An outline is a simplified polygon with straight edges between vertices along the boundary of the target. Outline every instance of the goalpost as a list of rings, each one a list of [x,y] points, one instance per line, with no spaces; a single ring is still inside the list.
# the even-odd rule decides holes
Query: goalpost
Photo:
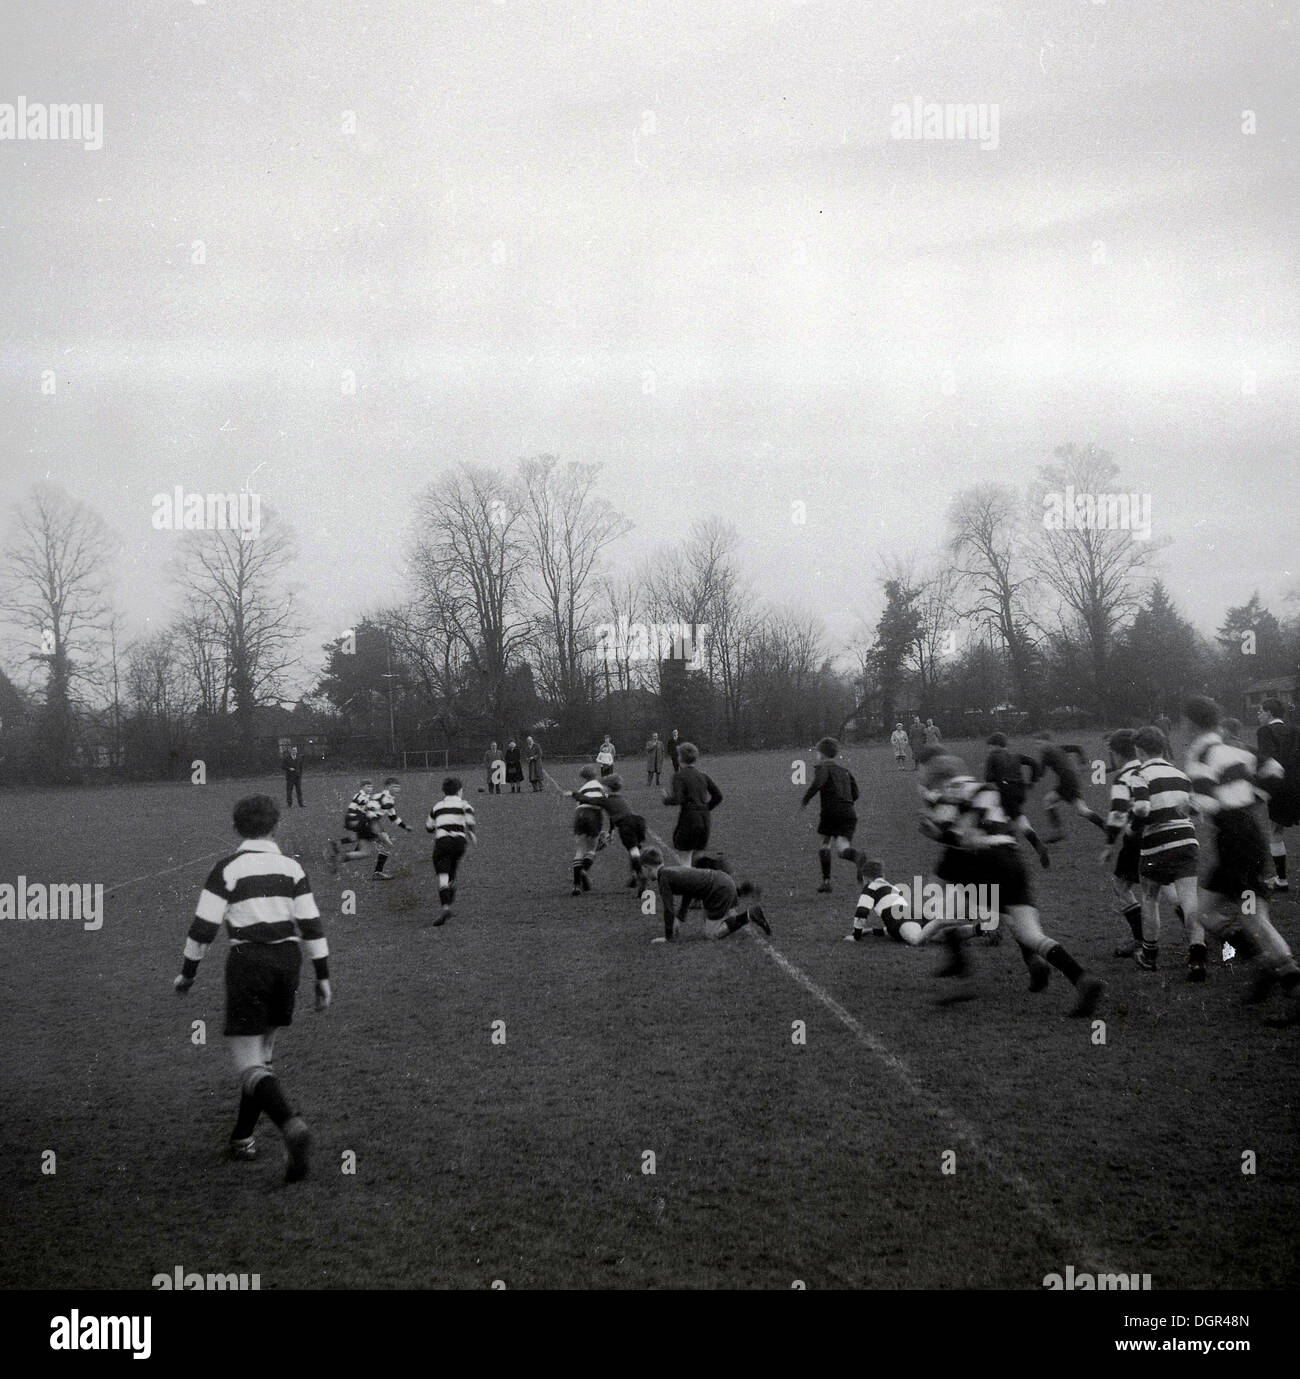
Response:
[[[428,749],[402,750],[403,770],[421,769],[425,771],[446,770],[449,764],[449,749]]]

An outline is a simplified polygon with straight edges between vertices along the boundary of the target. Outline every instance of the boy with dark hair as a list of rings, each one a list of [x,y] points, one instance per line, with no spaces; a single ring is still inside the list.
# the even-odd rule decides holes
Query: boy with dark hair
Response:
[[[1077,997],[1069,1015],[1082,1018],[1094,1013],[1104,989],[1100,980],[1086,972],[1061,944],[1043,933],[1028,877],[1017,846],[1016,831],[1002,809],[999,793],[992,786],[974,781],[960,759],[939,752],[925,762],[922,794],[926,807],[921,820],[922,831],[940,843],[943,850],[934,874],[947,884],[978,887],[996,907],[1018,945],[1030,976],[1029,991],[1038,993],[1047,987],[1052,966],[1060,970],[1075,987]],[[944,931],[950,957],[940,976],[964,977],[968,965],[956,928]]]
[[[705,911],[705,937],[714,939],[726,937],[752,921],[766,934],[771,935],[771,928],[760,906],[755,902],[742,911],[740,899],[751,897],[757,902],[759,889],[746,881],[737,882],[722,858],[703,856],[696,859],[699,865],[667,867],[659,849],[651,847],[642,852],[642,866],[647,882],[658,886],[663,909],[664,936],[653,939],[654,943],[669,942],[677,937],[687,910],[693,901],[700,901]],[[680,911],[674,914],[674,900],[680,896]]]
[[[1006,735],[996,731],[986,740],[991,749],[985,762],[984,779],[998,788],[1004,811],[1034,850],[1044,868],[1050,867],[1050,854],[1029,821],[1025,811],[1025,804],[1029,789],[1040,777],[1041,769],[1037,761],[1027,755],[1011,750]]]
[[[317,1010],[326,1010],[332,999],[328,967],[328,949],[318,908],[303,868],[295,859],[284,856],[271,838],[280,814],[269,796],[252,796],[238,801],[233,812],[234,827],[242,841],[236,852],[219,862],[209,873],[187,936],[180,973],[173,987],[182,996],[191,989],[201,961],[224,924],[230,938],[226,969],[226,1017],[224,1029],[240,1079],[241,1095],[230,1147],[231,1158],[247,1161],[256,1157],[255,1125],[264,1111],[283,1135],[288,1157],[284,1182],[292,1183],[308,1176],[311,1137],[303,1117],[292,1109],[271,1066],[277,1030],[292,1023],[303,945],[315,968]]]
[[[340,862],[361,859],[367,855],[364,844],[378,841],[379,835],[371,802],[374,781],[365,777],[347,804],[343,826],[345,831],[343,839],[329,841],[326,851],[326,860],[333,875],[337,876]]]
[[[1053,734],[1046,729],[1034,734],[1042,744],[1040,776],[1050,770],[1057,776],[1057,785],[1045,796],[1044,805],[1054,831],[1052,835],[1044,840],[1048,844],[1059,842],[1066,836],[1059,805],[1070,805],[1083,817],[1104,832],[1106,827],[1104,819],[1089,807],[1083,797],[1079,774],[1071,756],[1082,757],[1077,745],[1060,746],[1055,743]]]
[[[680,764],[672,779],[669,792],[663,796],[664,805],[679,807],[678,819],[672,835],[672,846],[680,854],[686,854],[688,858],[707,848],[711,830],[711,812],[723,801],[723,795],[711,778],[696,766],[700,753],[694,743],[684,742],[676,749]]]
[[[619,838],[628,853],[632,872],[627,883],[628,888],[643,888],[644,883],[641,866],[642,848],[647,835],[646,820],[640,815],[635,813],[621,792],[622,782],[619,773],[612,773],[603,779],[606,795],[600,803],[609,820],[611,831],[617,832]]]
[[[855,804],[860,795],[855,777],[837,759],[839,748],[836,740],[825,736],[816,745],[818,756],[813,778],[801,800],[801,810],[815,797],[819,797],[819,862],[822,879],[817,889],[819,893],[829,893],[832,889],[830,877],[832,854],[857,865],[861,856],[851,845],[857,822]]]
[[[395,797],[401,791],[401,782],[396,776],[387,776],[380,792],[370,799],[369,808],[379,830],[375,864],[373,875],[376,879],[394,879],[385,869],[392,847],[391,835],[385,830],[385,823],[392,823],[404,831],[410,831],[409,827],[401,818],[397,811]]]
[[[431,808],[425,825],[426,831],[434,834],[433,864],[438,881],[441,910],[438,918],[432,921],[432,927],[442,926],[452,915],[458,865],[469,845],[476,841],[476,822],[473,807],[461,794],[462,781],[454,776],[450,776],[442,782],[443,797]]]

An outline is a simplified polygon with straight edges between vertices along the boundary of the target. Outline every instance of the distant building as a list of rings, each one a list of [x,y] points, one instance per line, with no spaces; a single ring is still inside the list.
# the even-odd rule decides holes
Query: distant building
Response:
[[[1263,701],[1270,698],[1278,699],[1288,706],[1294,706],[1300,677],[1294,674],[1271,677],[1254,681],[1247,685],[1243,695],[1244,708],[1248,716],[1252,715]]]

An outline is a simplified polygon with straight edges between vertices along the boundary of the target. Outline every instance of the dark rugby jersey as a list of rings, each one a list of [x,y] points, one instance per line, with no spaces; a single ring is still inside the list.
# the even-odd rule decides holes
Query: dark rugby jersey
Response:
[[[1079,775],[1076,767],[1064,748],[1056,744],[1048,743],[1042,748],[1042,771],[1051,770],[1055,773],[1060,783],[1064,785],[1077,787],[1079,783]]]
[[[605,811],[612,824],[624,819],[630,817],[633,813],[632,807],[621,793],[609,791],[599,803]]]
[[[235,853],[217,864],[209,874],[186,939],[183,974],[191,977],[224,923],[232,944],[275,944],[302,940],[307,955],[314,961],[318,978],[327,976],[328,948],[319,911],[303,868],[296,860],[281,853],[273,839],[247,839]]]
[[[671,909],[674,895],[703,902],[706,914],[726,909],[733,903],[736,893],[735,883],[728,872],[719,869],[684,866],[676,867],[662,866],[658,874],[658,885],[663,902]]]
[[[852,774],[838,761],[831,759],[820,761],[816,766],[813,778],[802,799],[802,804],[806,805],[815,797],[820,796],[820,811],[827,818],[855,818],[854,804],[859,798],[858,784]]]
[[[1190,814],[1193,808],[1191,783],[1188,777],[1162,757],[1147,759],[1131,776],[1132,816],[1142,824],[1141,853],[1146,857],[1178,847],[1196,846],[1197,842]]]
[[[673,777],[666,803],[680,806],[683,810],[710,811],[723,801],[723,795],[709,776],[694,766],[689,765],[678,768]]]
[[[1032,758],[1007,748],[995,747],[988,755],[985,765],[984,778],[988,782],[1004,785],[1026,785],[1037,781],[1042,773],[1039,763]]]

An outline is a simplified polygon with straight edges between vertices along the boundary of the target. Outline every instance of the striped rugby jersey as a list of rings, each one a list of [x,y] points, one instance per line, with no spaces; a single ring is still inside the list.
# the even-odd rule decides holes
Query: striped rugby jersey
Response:
[[[395,800],[391,792],[386,788],[370,797],[368,808],[369,816],[375,819],[385,818],[402,828],[406,826],[397,811]]]
[[[1281,769],[1274,760],[1258,766],[1256,756],[1246,748],[1225,743],[1218,732],[1210,731],[1199,736],[1190,746],[1187,757],[1187,772],[1199,812],[1212,816],[1235,810],[1249,810],[1260,800],[1266,798],[1268,785],[1281,777]]]
[[[425,826],[427,831],[435,834],[435,839],[446,837],[461,838],[471,843],[476,841],[476,821],[473,807],[460,794],[442,797],[430,810]]]
[[[1017,841],[1014,825],[1002,808],[1000,792],[995,785],[978,782],[968,775],[961,775],[951,779],[941,791],[925,790],[921,793],[927,806],[921,822],[922,831],[948,848],[974,850],[994,846],[1015,848]]]
[[[1190,815],[1193,809],[1192,788],[1189,777],[1160,756],[1144,761],[1131,776],[1131,812],[1134,819],[1142,824],[1140,847],[1143,857],[1176,848],[1198,845]]]
[[[865,885],[858,900],[855,912],[856,927],[861,928],[880,917],[887,909],[901,918],[905,917],[908,908],[906,900],[893,884],[881,878],[876,878]]]
[[[362,787],[351,798],[346,809],[345,822],[349,824],[356,822],[364,818],[372,817],[370,808],[371,794]]]
[[[296,859],[284,855],[272,838],[245,839],[238,851],[216,864],[207,878],[185,943],[183,974],[191,977],[224,923],[232,944],[275,944],[302,940],[307,954],[316,965],[317,978],[327,978],[328,948],[320,915],[305,872]]]
[[[1132,794],[1133,776],[1141,767],[1140,759],[1134,758],[1120,767],[1112,781],[1109,812],[1104,824],[1108,843],[1113,843],[1126,832],[1135,837],[1140,836],[1143,827],[1132,815]]]
[[[575,803],[578,808],[588,807],[593,808],[601,808],[604,804],[607,792],[603,786],[596,780],[586,780],[573,792]]]

